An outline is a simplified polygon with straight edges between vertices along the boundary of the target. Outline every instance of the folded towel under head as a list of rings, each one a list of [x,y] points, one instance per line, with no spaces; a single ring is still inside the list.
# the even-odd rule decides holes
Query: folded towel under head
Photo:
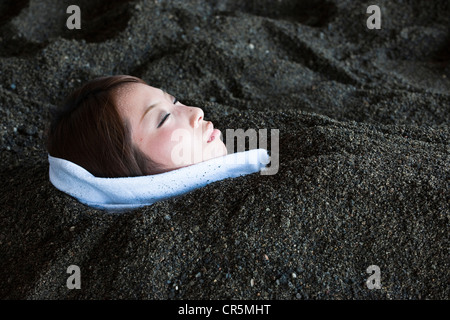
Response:
[[[270,160],[266,149],[254,149],[247,151],[234,153],[164,173],[153,175],[134,177],[106,178],[96,177],[83,168],[67,160],[48,156],[49,164],[49,177],[52,184],[58,189],[74,197],[83,203],[89,206],[114,212],[124,211],[150,205],[158,201],[181,195],[210,183],[228,178],[232,178],[257,172],[263,170]]]

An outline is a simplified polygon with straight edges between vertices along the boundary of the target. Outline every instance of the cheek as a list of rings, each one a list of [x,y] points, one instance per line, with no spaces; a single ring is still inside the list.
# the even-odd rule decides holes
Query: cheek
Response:
[[[171,137],[171,132],[167,130],[162,130],[155,134],[150,136],[142,137],[138,138],[140,148],[151,160],[160,164],[166,164],[170,158],[170,154],[172,146]]]
[[[222,141],[219,141],[209,144],[205,142],[201,131],[194,131],[183,128],[176,129],[168,128],[164,130],[160,130],[155,134],[151,136],[139,137],[140,145],[145,154],[154,161],[170,169],[199,162],[210,159],[215,157],[224,155],[225,148]]]

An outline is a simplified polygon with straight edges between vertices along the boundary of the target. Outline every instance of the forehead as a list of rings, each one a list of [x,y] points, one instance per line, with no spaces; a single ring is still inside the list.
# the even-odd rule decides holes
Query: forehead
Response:
[[[114,101],[117,107],[119,112],[123,115],[137,114],[144,111],[148,106],[156,102],[163,94],[162,90],[155,88],[145,84],[139,83],[128,83],[121,86],[115,90],[114,95]]]
[[[143,100],[151,98],[157,98],[161,94],[161,90],[142,83],[126,83],[115,90],[114,94],[115,102],[119,105],[126,105],[135,104]]]

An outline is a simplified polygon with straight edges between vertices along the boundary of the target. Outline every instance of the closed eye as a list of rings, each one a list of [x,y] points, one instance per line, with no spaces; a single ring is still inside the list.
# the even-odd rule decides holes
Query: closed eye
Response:
[[[169,117],[170,113],[167,113],[163,118],[159,124],[158,124],[157,128],[161,127],[168,117]]]
[[[170,116],[170,113],[166,114],[158,125],[157,128],[161,127],[169,116]],[[178,102],[177,98],[173,97],[173,104],[176,104]]]

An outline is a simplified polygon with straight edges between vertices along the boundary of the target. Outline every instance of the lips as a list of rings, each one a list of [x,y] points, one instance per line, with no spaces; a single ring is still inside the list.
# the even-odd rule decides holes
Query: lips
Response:
[[[206,127],[205,135],[207,138],[207,143],[209,143],[213,141],[218,137],[220,136],[220,130],[214,128],[214,126],[212,122],[208,122],[207,126]]]

